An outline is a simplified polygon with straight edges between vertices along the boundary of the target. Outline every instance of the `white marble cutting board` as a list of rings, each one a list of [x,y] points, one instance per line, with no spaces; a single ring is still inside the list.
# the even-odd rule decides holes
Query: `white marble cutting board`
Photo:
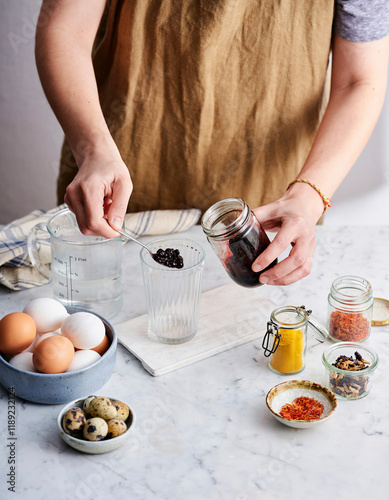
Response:
[[[198,334],[191,340],[181,345],[167,345],[152,340],[148,335],[148,322],[146,314],[119,324],[115,326],[119,342],[141,361],[145,369],[154,376],[159,376],[227,350],[259,338],[264,335],[271,311],[277,307],[273,301],[263,296],[262,287],[249,289],[232,283],[203,293],[201,298]]]

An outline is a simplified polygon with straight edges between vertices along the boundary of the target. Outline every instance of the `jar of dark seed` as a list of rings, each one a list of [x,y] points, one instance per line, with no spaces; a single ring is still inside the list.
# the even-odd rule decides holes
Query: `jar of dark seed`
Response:
[[[334,392],[337,398],[343,400],[353,400],[362,398],[368,395],[371,389],[374,375],[379,362],[378,354],[371,348],[359,343],[349,342],[339,342],[324,350],[322,357],[322,361],[325,368],[325,384],[330,390]]]
[[[259,275],[276,264],[277,258],[268,267],[260,272],[254,272],[251,267],[256,258],[271,244],[269,239],[256,217],[245,202],[239,198],[227,198],[216,203],[205,212],[201,220],[201,224],[209,242],[232,280],[243,287],[260,287]]]
[[[374,299],[371,284],[366,280],[360,277],[354,276],[344,276],[338,278],[333,281],[330,292],[328,296],[328,328],[330,338],[335,341],[347,341],[358,342],[366,340],[370,334],[373,305]]]

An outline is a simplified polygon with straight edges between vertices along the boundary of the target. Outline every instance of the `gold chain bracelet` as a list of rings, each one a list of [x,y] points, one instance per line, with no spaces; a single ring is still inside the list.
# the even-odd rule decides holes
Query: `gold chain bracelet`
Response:
[[[303,183],[307,184],[313,188],[319,195],[323,201],[324,207],[323,213],[330,207],[332,203],[330,198],[324,196],[324,195],[321,191],[316,185],[309,181],[305,179],[300,179],[300,178],[293,181],[288,185],[287,190],[293,185],[300,182]]]

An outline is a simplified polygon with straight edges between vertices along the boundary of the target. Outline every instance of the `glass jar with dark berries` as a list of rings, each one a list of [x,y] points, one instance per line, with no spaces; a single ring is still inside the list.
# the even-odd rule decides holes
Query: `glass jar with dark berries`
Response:
[[[344,276],[338,278],[333,281],[330,292],[328,296],[328,328],[330,338],[335,341],[358,342],[366,340],[370,333],[374,298],[371,285],[367,280],[357,276]]]
[[[259,281],[260,274],[278,263],[276,258],[267,268],[257,272],[252,271],[252,265],[255,260],[270,244],[270,240],[252,211],[246,203],[239,198],[227,198],[216,203],[205,212],[201,220],[201,224],[209,242],[231,279],[241,286],[248,287],[257,287],[263,285]]]

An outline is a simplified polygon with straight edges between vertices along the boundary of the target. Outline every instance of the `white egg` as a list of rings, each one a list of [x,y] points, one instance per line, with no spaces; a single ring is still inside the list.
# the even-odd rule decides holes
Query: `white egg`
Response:
[[[67,337],[77,349],[92,349],[97,346],[103,341],[105,334],[105,324],[95,315],[88,312],[77,312],[70,315],[63,321],[61,328],[62,335]]]
[[[9,361],[10,364],[16,368],[23,370],[32,372],[36,372],[32,361],[33,353],[24,351],[12,357]]]
[[[36,341],[35,339],[35,344],[34,348],[43,340],[50,337],[54,336],[61,335],[61,333],[57,331],[53,332],[48,332],[37,336]]]
[[[57,300],[50,298],[38,298],[30,301],[25,307],[23,311],[34,319],[37,328],[37,332],[40,333],[52,332],[60,327],[63,321],[68,315],[65,307]]]
[[[40,336],[38,333],[37,333],[33,341],[30,346],[23,351],[21,352],[31,352],[31,354],[34,350],[38,340]]]
[[[69,372],[79,370],[86,367],[90,365],[102,357],[96,351],[90,350],[79,350],[74,353],[73,359],[70,365],[66,371]]]

